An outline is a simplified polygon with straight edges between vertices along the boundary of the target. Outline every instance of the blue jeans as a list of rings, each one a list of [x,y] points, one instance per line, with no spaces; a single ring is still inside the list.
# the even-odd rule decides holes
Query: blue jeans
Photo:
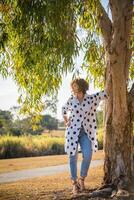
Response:
[[[86,177],[88,172],[89,166],[91,161],[92,155],[92,151],[91,142],[88,137],[83,128],[80,132],[78,140],[78,142],[80,145],[82,153],[83,161],[82,159],[80,174],[81,177]],[[77,149],[75,155],[69,156],[69,160],[70,168],[71,178],[72,180],[76,180],[77,178],[77,166],[78,150],[78,146],[77,144]]]

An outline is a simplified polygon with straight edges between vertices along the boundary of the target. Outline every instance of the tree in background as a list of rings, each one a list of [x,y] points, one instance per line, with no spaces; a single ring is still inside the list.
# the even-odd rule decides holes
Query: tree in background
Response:
[[[20,119],[16,120],[15,119],[14,125],[14,129],[19,130],[23,134],[28,134],[37,135],[42,133],[43,131],[48,130],[49,130],[49,132],[52,130],[57,130],[58,128],[58,120],[50,115],[45,114],[47,115],[45,115],[41,115],[41,120],[38,122],[37,127],[35,130],[33,130],[31,121],[32,121],[30,117],[19,120]]]
[[[52,130],[57,130],[58,128],[58,120],[50,115],[41,115],[41,119],[37,127],[39,127],[35,130],[32,129],[31,119],[30,117],[24,118],[22,119],[18,118],[14,120],[13,121],[13,116],[11,112],[9,111],[0,110],[0,135],[4,135],[9,134],[15,136],[26,135],[28,134],[37,135],[41,133],[45,130],[49,130],[49,133]]]
[[[109,88],[109,98],[106,102],[105,113],[105,141],[104,148],[105,152],[104,167],[104,176],[103,183],[117,189],[117,195],[121,194],[121,189],[127,188],[132,179],[131,179],[134,174],[132,143],[132,123],[134,119],[134,83],[130,89],[130,81],[134,76],[134,59],[132,56],[133,43],[132,38],[133,30],[133,4],[132,0],[109,0],[108,2],[110,15],[104,8],[100,0],[57,0],[53,1],[47,0],[43,0],[39,1],[35,0],[24,1],[18,0],[5,0],[0,2],[1,19],[1,32],[0,36],[1,52],[1,72],[3,76],[7,76],[8,72],[13,77],[23,95],[20,95],[19,102],[23,103],[23,111],[32,113],[42,110],[43,106],[41,99],[43,94],[52,94],[58,91],[62,81],[62,75],[74,69],[74,58],[78,56],[81,48],[86,52],[83,64],[83,69],[90,73],[95,82],[96,86],[104,87],[104,83],[103,79],[105,76],[105,83]],[[84,42],[80,40],[77,33],[78,29],[78,24],[87,32]],[[110,82],[106,81],[110,70],[111,78]]]
[[[49,115],[43,115],[40,123],[41,127],[45,130],[45,129],[49,130],[49,132],[52,130],[57,130],[58,128],[58,120],[55,118]]]
[[[10,111],[6,111],[0,110],[0,135],[3,135],[8,133],[9,135],[12,131],[13,122],[12,121],[13,117]]]
[[[47,114],[43,115],[43,113],[39,115],[37,115],[34,113],[30,113],[26,115],[25,116],[25,112],[22,111],[20,106],[14,106],[10,108],[10,112],[12,113],[14,120],[14,129],[15,127],[14,131],[20,130],[23,134],[26,133],[30,133],[34,134],[41,133],[44,127],[39,127],[41,126],[40,121],[44,120],[44,117],[48,115]],[[57,101],[57,96],[53,95],[52,96],[46,95],[45,95],[44,99],[45,103],[44,107],[45,113],[50,113],[54,115],[57,113],[57,106],[56,106],[58,99]],[[49,125],[47,126],[51,126],[55,127],[55,123],[54,125]],[[52,118],[53,120],[54,122],[54,118]],[[50,114],[49,117],[51,118]],[[48,123],[47,121],[46,123]]]

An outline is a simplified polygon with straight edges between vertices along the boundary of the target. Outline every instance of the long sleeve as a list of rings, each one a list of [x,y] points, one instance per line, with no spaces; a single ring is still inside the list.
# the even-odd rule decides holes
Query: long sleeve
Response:
[[[106,91],[107,90],[103,90],[101,91],[91,95],[90,97],[93,101],[95,107],[99,107],[98,106],[101,100],[103,100],[108,99],[108,95]]]
[[[98,101],[99,101],[103,100],[108,99],[108,95],[106,91],[107,90],[103,90],[101,91],[96,93],[96,97]]]
[[[62,106],[62,116],[66,116],[68,111],[69,111],[71,103],[71,98],[69,98],[66,103]]]

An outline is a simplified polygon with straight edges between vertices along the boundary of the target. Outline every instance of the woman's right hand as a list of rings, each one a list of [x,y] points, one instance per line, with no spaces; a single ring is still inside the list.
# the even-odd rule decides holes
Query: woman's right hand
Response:
[[[69,118],[65,125],[68,127],[68,125],[69,127],[71,123],[70,118]]]
[[[71,123],[70,118],[67,118],[65,115],[64,120],[65,126],[69,126]]]

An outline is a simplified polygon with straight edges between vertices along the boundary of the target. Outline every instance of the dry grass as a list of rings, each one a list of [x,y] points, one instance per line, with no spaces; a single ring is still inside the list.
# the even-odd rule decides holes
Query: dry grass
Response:
[[[0,199],[3,200],[49,200],[53,199],[58,200],[63,200],[72,199],[72,195],[71,192],[72,188],[69,173],[65,172],[67,173],[62,173],[57,175],[47,176],[46,176],[39,178],[35,178],[27,180],[21,181],[20,181],[13,183],[4,184],[0,185]],[[86,194],[88,194],[90,189],[92,189],[99,186],[102,180],[103,174],[103,167],[102,166],[98,167],[89,169],[88,178],[87,176],[86,183],[87,190]],[[87,199],[85,198],[79,197],[79,199]]]
[[[49,132],[47,131],[46,133],[45,130],[42,134],[43,136],[50,137],[64,137],[65,133],[65,130],[53,130]]]
[[[68,163],[68,159],[67,155],[55,155],[53,156],[49,156],[31,157],[22,158],[10,159],[5,159],[0,160],[0,174],[3,173],[19,170],[27,169],[31,169],[40,167],[53,166],[57,165],[64,164]],[[92,159],[92,160],[103,159],[104,157],[103,151],[101,150],[93,154]],[[82,156],[80,152],[79,155],[78,159],[81,160],[82,158]]]
[[[45,135],[34,135],[36,136],[30,135],[15,136],[7,135],[2,135],[4,136],[0,136],[0,158],[4,159],[11,158],[18,158],[34,156],[41,156],[52,155],[63,154],[64,152],[64,138],[62,137],[53,137]]]
[[[17,137],[19,136],[4,135],[0,136],[0,158],[2,159],[19,158],[35,156],[39,156],[56,155],[60,155],[64,154],[64,144],[65,140],[64,135],[64,131],[60,130],[54,130],[49,133],[45,133],[41,135],[24,135]],[[100,129],[98,131],[98,143],[99,149],[103,149],[103,131],[104,130]]]

